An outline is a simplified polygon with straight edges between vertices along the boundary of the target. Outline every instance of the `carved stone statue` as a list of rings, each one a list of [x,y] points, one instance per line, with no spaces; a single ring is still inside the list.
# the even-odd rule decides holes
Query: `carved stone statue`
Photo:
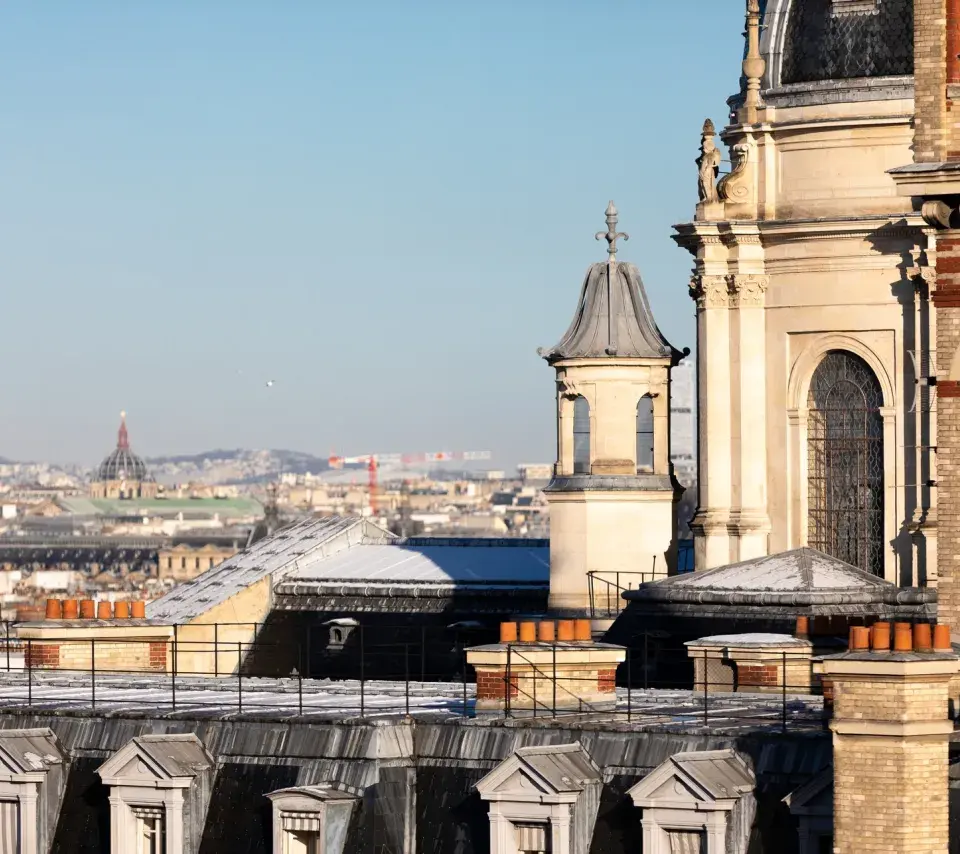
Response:
[[[714,141],[715,129],[713,122],[708,118],[703,125],[700,156],[696,161],[698,167],[699,181],[698,189],[700,201],[710,203],[719,201],[719,196],[716,184],[722,157],[721,153],[717,148]]]
[[[732,146],[731,151],[734,161],[732,170],[718,183],[718,193],[720,198],[726,201],[737,202],[748,201],[751,195],[751,174],[748,170],[751,152],[751,144],[748,140]]]

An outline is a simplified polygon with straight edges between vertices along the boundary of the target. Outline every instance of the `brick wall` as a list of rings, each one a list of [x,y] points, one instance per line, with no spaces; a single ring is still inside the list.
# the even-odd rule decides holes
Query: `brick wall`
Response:
[[[948,755],[946,741],[929,742],[890,738],[842,736],[834,739],[834,850],[857,852],[936,852],[944,854],[948,851]]]
[[[946,160],[948,141],[946,89],[947,81],[947,3],[955,4],[957,0],[914,0],[915,131],[914,158],[916,162],[937,162]]]
[[[65,641],[61,640],[55,643],[30,641],[28,658],[31,667],[89,672],[93,666],[98,671],[135,672],[165,672],[167,663],[167,643],[163,641],[116,640],[112,641],[96,640],[94,648],[89,640]]]
[[[948,718],[949,707],[945,682],[932,682],[922,677],[913,678],[899,677],[888,682],[871,681],[836,681],[833,693],[835,719],[865,719],[888,722],[944,721]]]
[[[477,671],[477,699],[483,700],[488,699],[492,700],[505,698],[507,684],[506,671]],[[510,694],[511,698],[518,696],[518,674],[512,672],[510,682]]]
[[[616,669],[603,669],[598,672],[598,683],[597,688],[600,693],[608,693],[615,692],[616,686]]]

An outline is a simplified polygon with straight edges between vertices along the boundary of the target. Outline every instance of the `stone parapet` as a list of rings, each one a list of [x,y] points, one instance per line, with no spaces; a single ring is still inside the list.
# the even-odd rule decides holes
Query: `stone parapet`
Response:
[[[477,691],[476,708],[478,713],[511,713],[549,715],[556,711],[609,711],[616,706],[616,669],[625,660],[626,648],[619,646],[586,642],[501,643],[475,647],[467,650],[467,661],[477,672]]]
[[[741,634],[708,637],[685,643],[688,653],[694,664],[694,688],[699,691],[728,692],[781,693],[785,690],[791,693],[810,694],[812,682],[812,644],[805,639],[779,634]]]

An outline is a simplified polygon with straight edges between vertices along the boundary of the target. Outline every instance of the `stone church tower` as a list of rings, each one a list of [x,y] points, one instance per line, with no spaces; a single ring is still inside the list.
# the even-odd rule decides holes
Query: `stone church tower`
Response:
[[[914,0],[765,0],[746,0],[747,44],[739,92],[730,99],[729,124],[719,133],[732,163],[724,176],[712,121],[704,125],[698,167],[700,201],[693,221],[676,227],[676,240],[696,258],[691,293],[697,305],[699,448],[699,507],[693,523],[697,570],[805,546],[819,549],[901,585],[936,581],[936,411],[929,387],[936,363],[926,250],[929,228],[888,171],[912,161],[914,136]],[[928,0],[916,0],[919,14]]]
[[[544,492],[550,505],[551,535],[550,608],[554,612],[583,613],[589,609],[591,583],[600,595],[619,597],[619,587],[635,587],[643,581],[666,576],[676,561],[676,508],[682,491],[674,476],[670,460],[670,370],[683,356],[664,339],[655,322],[636,266],[616,260],[617,242],[628,236],[617,232],[618,213],[612,201],[606,211],[607,231],[596,234],[608,242],[608,260],[588,268],[574,319],[558,345],[539,352],[557,372],[557,460],[552,481]]]

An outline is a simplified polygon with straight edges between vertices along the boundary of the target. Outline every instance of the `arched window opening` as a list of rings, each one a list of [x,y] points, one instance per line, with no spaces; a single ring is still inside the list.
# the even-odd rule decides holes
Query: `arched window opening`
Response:
[[[880,411],[883,401],[879,383],[868,365],[858,357],[845,351],[829,351],[813,373],[808,399],[808,542],[810,546],[882,577],[884,559],[883,536],[883,425]]]
[[[652,472],[654,468],[654,435],[653,400],[648,394],[638,401],[636,420],[636,450],[637,472],[642,473]]]
[[[578,396],[574,402],[573,438],[574,474],[590,474],[590,409],[588,401],[583,396]]]

